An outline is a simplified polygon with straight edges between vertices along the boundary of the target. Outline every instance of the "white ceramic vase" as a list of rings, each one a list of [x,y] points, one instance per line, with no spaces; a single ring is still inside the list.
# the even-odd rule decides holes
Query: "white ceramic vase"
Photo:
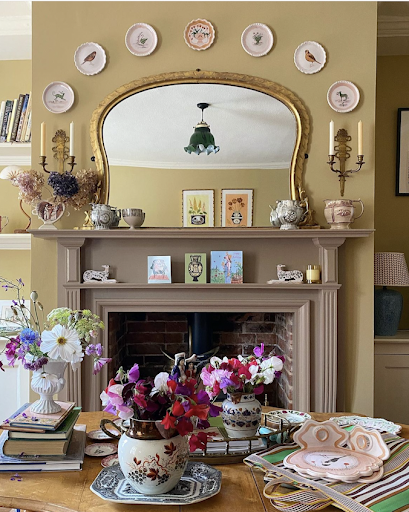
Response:
[[[40,399],[33,403],[30,409],[31,412],[39,414],[49,414],[61,412],[61,407],[54,401],[53,396],[61,391],[64,387],[65,383],[64,374],[67,364],[65,361],[49,361],[47,364],[43,366],[41,370],[35,371],[33,373],[31,381],[31,389],[40,395]]]
[[[229,436],[233,438],[238,438],[249,437],[255,435],[260,424],[262,407],[260,403],[255,397],[255,393],[235,393],[231,394],[227,394],[227,398],[223,401],[221,414],[224,426]]]
[[[162,436],[171,434],[157,421],[144,421],[131,419],[129,429],[121,436],[118,446],[118,456],[121,469],[125,477],[132,487],[139,492],[146,495],[153,495],[166,493],[176,486],[185,471],[189,453],[188,439],[179,435],[166,439]]]

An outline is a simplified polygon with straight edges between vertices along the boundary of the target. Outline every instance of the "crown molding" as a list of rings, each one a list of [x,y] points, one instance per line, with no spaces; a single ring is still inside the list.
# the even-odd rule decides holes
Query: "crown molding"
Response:
[[[378,38],[405,37],[409,37],[409,16],[392,16],[382,15],[378,17]]]
[[[289,169],[292,162],[276,162],[273,164],[265,163],[267,164],[253,163],[238,163],[228,164],[197,162],[196,160],[193,164],[185,161],[181,162],[147,161],[146,162],[133,160],[117,159],[111,158],[109,162],[110,167],[114,166],[121,167],[149,168],[166,169],[220,169],[218,170],[239,169]],[[193,158],[201,158],[195,155],[192,155]]]

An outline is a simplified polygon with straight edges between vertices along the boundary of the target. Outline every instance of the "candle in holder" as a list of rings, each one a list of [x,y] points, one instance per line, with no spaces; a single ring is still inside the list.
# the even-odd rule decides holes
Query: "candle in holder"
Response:
[[[40,147],[41,145],[40,152],[40,156],[46,156],[46,126],[45,122],[42,122],[41,124],[41,128]]]
[[[363,125],[362,121],[359,121],[358,124],[358,155],[363,155]]]
[[[74,122],[71,122],[70,125],[70,149],[69,156],[74,156]]]
[[[332,120],[330,121],[329,130],[329,155],[333,155],[335,154],[334,145],[334,121]]]

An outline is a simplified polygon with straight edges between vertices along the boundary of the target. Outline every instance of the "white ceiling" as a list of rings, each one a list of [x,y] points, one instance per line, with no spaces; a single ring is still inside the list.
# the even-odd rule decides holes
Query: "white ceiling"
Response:
[[[0,60],[31,60],[32,50],[32,43],[31,39],[32,31],[31,1],[15,0],[13,1],[0,1]]]
[[[110,165],[156,168],[247,169],[261,168],[270,169],[288,169],[294,149],[296,133],[296,123],[293,115],[284,104],[268,95],[245,88],[213,84],[183,84],[156,88],[136,94],[122,101],[108,114],[103,127],[104,143]],[[196,123],[201,120],[201,111],[196,105],[202,101],[211,105],[204,111],[204,119],[210,126],[211,131],[220,150],[217,154],[187,154],[183,148],[188,145]]]

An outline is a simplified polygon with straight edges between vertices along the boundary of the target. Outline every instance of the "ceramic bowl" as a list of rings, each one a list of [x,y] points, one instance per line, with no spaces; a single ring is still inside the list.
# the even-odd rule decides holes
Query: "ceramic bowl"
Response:
[[[132,208],[128,208],[126,209],[122,209],[122,216],[124,220],[130,227],[130,229],[134,229],[141,226],[144,222],[145,218],[145,213],[141,210],[143,209]]]

